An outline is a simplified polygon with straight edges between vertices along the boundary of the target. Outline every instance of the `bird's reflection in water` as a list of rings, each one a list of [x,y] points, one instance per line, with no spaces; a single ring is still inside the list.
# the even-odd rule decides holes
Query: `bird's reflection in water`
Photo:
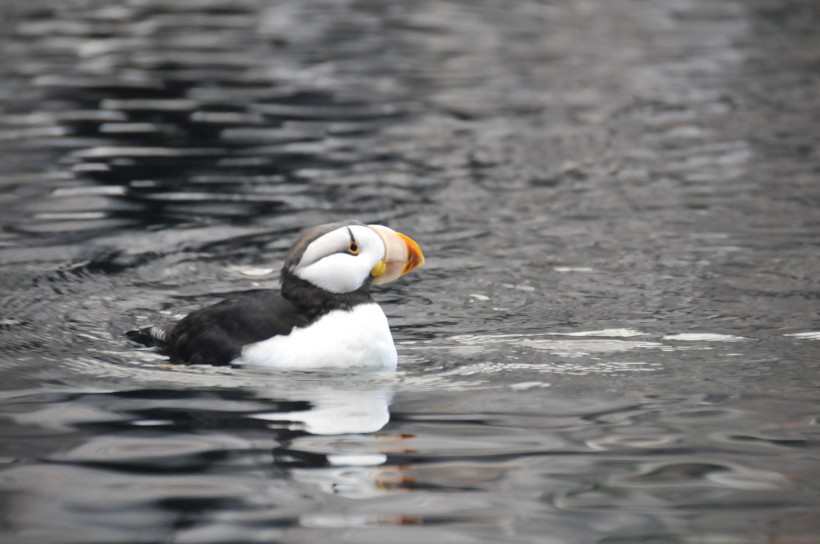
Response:
[[[340,389],[335,387],[326,387],[308,391],[304,390],[286,395],[307,402],[303,409],[257,413],[253,418],[267,421],[274,434],[273,462],[276,469],[284,476],[305,484],[312,485],[325,492],[352,498],[370,497],[401,486],[405,478],[400,474],[404,469],[400,466],[389,466],[389,453],[406,451],[406,443],[414,437],[397,433],[381,432],[390,420],[389,406],[394,394],[386,387]],[[280,402],[276,406],[293,407],[293,402]]]
[[[375,497],[416,487],[402,484],[409,469],[396,461],[413,438],[388,428],[393,384],[346,377],[340,378],[294,376],[262,376],[241,373],[230,376],[219,375],[220,387],[178,388],[149,388],[25,398],[12,411],[34,429],[61,429],[66,435],[53,451],[43,453],[44,460],[19,463],[5,471],[6,479],[27,482],[40,473],[50,474],[58,466],[65,474],[62,481],[71,483],[43,495],[19,497],[13,510],[19,524],[34,523],[36,518],[59,520],[66,510],[82,519],[79,541],[93,542],[97,532],[132,526],[134,504],[147,504],[141,518],[160,542],[165,531],[182,531],[196,541],[209,530],[243,531],[258,524],[275,527],[337,526],[346,519],[347,500]],[[404,517],[367,517],[367,522],[404,524]],[[112,498],[105,506],[99,504],[101,494]],[[150,498],[146,498],[146,481],[150,481]],[[203,377],[186,373],[188,379]]]

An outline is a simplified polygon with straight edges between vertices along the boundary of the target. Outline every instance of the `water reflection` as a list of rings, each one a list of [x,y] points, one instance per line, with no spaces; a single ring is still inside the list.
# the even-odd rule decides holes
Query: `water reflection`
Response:
[[[274,432],[273,465],[285,471],[295,481],[312,485],[326,493],[337,494],[347,497],[362,497],[381,494],[385,486],[379,482],[379,467],[387,462],[387,450],[403,438],[388,435],[368,436],[381,430],[390,420],[389,405],[393,393],[384,388],[348,390],[343,384],[342,388],[322,388],[293,396],[293,398],[309,398],[309,405],[303,410],[279,411],[255,414],[252,418],[272,422],[268,425]],[[321,437],[335,437],[329,440]]]
[[[161,534],[172,526],[199,530],[197,526],[217,523],[208,517],[210,512],[258,515],[300,525],[305,514],[318,524],[318,513],[307,515],[322,503],[316,491],[347,497],[364,497],[382,494],[400,467],[383,468],[391,451],[400,450],[407,436],[380,432],[389,421],[390,386],[354,385],[349,378],[313,388],[297,382],[297,388],[263,387],[232,389],[149,389],[49,396],[33,395],[6,401],[8,425],[28,430],[30,438],[51,432],[60,437],[60,445],[43,451],[39,462],[8,466],[0,473],[4,489],[15,496],[14,508],[4,516],[11,529],[36,523],[57,542],[60,530],[70,527],[80,530],[70,538],[92,542],[150,521],[154,528],[148,534]],[[42,479],[61,483],[46,495],[39,487]]]
[[[713,509],[722,510],[734,529],[741,528],[748,508],[784,512],[809,507],[813,499],[800,483],[817,475],[809,455],[793,456],[788,472],[779,465],[783,455],[815,447],[807,433],[812,421],[791,415],[802,402],[732,394],[607,394],[602,386],[570,396],[571,388],[551,389],[482,386],[471,391],[452,389],[459,380],[450,375],[450,389],[425,391],[408,376],[278,376],[241,370],[159,372],[148,367],[130,377],[156,385],[140,389],[15,394],[2,398],[3,457],[18,460],[0,469],[0,485],[11,506],[2,514],[6,534],[18,536],[35,524],[49,542],[102,542],[128,533],[159,541],[171,535],[183,541],[198,541],[217,534],[220,542],[286,539],[309,529],[312,538],[331,538],[338,529],[352,530],[358,540],[374,531],[393,539],[403,535],[395,530],[415,526],[436,539],[467,534],[499,539],[511,528],[533,542],[546,521],[562,539],[585,533],[581,518],[621,534],[661,527],[671,535],[687,535],[689,514],[705,520]],[[158,380],[178,380],[176,387],[157,387]],[[472,378],[463,375],[459,382],[468,387]],[[688,516],[675,514],[684,505]]]
[[[257,414],[255,418],[264,420],[282,422],[281,427],[290,430],[302,430],[310,434],[327,435],[353,433],[371,433],[379,431],[389,420],[389,405],[391,393],[383,389],[359,390],[320,389],[300,394],[307,395],[310,401],[309,408],[303,411],[276,412]],[[272,425],[271,428],[277,428],[281,425]]]

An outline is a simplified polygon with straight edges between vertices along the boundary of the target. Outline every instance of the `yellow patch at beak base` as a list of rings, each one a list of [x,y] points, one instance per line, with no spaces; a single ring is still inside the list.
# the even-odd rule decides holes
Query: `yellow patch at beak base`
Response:
[[[371,270],[370,275],[377,278],[381,276],[386,272],[387,268],[386,263],[381,259]]]

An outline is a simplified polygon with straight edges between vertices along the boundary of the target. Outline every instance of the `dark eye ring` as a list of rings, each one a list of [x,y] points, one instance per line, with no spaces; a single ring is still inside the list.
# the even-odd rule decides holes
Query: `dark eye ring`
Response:
[[[359,249],[358,245],[354,240],[350,245],[347,251],[349,254],[356,255],[359,253]]]

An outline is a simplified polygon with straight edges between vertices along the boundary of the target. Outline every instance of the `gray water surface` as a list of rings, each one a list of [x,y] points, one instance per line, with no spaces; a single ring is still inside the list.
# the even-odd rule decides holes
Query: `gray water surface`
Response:
[[[423,1],[419,2],[210,0],[178,1],[29,0],[0,6],[0,541],[18,543],[382,542],[806,544],[820,542],[820,227],[820,7],[810,0]],[[129,342],[123,333],[244,291],[277,285],[277,273],[288,247],[303,228],[346,217],[387,224],[414,237],[426,252],[426,267],[375,292],[390,319],[399,352],[399,371],[386,374],[284,373],[171,365],[163,355]]]

